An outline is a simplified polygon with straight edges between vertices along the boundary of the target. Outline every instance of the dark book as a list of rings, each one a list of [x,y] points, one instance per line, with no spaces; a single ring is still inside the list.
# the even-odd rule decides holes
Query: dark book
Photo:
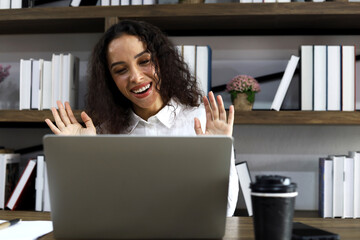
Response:
[[[30,159],[21,176],[13,192],[12,193],[10,198],[6,205],[6,208],[12,210],[35,210],[35,193],[36,163],[36,159]]]

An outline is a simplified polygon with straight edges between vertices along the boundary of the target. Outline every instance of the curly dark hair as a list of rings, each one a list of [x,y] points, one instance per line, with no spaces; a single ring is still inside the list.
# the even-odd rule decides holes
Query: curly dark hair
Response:
[[[169,104],[170,99],[173,99],[179,103],[192,107],[198,106],[202,95],[195,78],[191,75],[188,67],[176,50],[174,46],[164,33],[157,27],[147,22],[131,20],[123,20],[108,29],[95,46],[92,53],[88,68],[89,70],[89,80],[86,106],[86,110],[100,133],[104,132],[113,134],[122,133],[128,129],[130,123],[132,102],[124,97],[117,87],[109,71],[107,59],[108,47],[111,41],[125,34],[138,37],[144,44],[151,55],[151,60],[154,65],[156,74],[161,82],[161,87],[157,87],[164,104]]]

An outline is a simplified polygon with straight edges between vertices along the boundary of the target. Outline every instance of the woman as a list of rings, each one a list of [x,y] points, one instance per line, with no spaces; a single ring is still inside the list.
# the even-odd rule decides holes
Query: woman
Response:
[[[110,28],[99,41],[93,51],[89,65],[90,80],[88,86],[88,91],[86,112],[80,113],[85,127],[78,123],[74,116],[69,104],[65,102],[65,107],[58,101],[58,111],[53,107],[52,112],[56,125],[48,119],[44,120],[53,132],[60,135],[74,135],[119,134],[142,135],[225,135],[232,136],[234,115],[234,109],[231,105],[228,118],[221,97],[215,98],[211,91],[208,98],[202,95],[197,85],[196,80],[190,73],[187,66],[183,61],[169,40],[157,27],[145,22],[124,20]],[[238,181],[233,157],[232,159],[228,203],[228,216],[233,215],[236,206],[238,191]]]

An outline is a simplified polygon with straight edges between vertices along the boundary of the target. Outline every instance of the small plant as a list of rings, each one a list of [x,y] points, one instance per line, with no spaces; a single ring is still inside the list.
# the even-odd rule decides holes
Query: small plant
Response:
[[[236,76],[228,83],[225,90],[231,94],[231,98],[232,102],[236,98],[238,93],[246,93],[248,97],[247,96],[247,100],[252,104],[255,100],[255,93],[260,91],[260,86],[258,82],[253,77],[246,75],[240,75]]]

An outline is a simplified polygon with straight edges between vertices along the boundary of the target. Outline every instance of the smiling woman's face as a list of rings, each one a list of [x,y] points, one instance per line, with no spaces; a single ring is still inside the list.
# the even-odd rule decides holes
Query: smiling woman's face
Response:
[[[115,83],[122,94],[133,103],[133,108],[136,114],[146,120],[151,116],[156,114],[163,106],[163,102],[159,93],[156,89],[156,82],[157,82],[154,65],[151,60],[151,54],[146,50],[146,46],[136,37],[131,35],[122,35],[122,36],[111,41],[108,48],[108,52],[107,56],[110,72]]]

